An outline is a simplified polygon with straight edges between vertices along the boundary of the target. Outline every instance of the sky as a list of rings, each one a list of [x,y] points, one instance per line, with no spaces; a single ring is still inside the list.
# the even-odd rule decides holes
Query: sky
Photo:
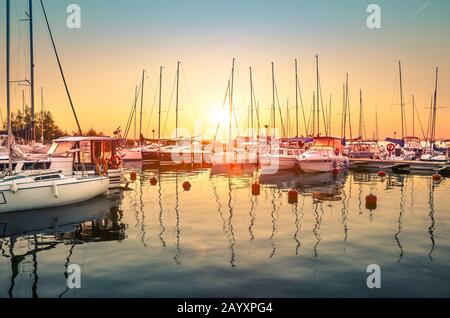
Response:
[[[421,121],[426,131],[431,94],[434,90],[435,67],[439,67],[438,114],[437,137],[450,137],[450,129],[447,124],[450,80],[450,2],[446,0],[339,0],[304,1],[300,0],[260,1],[256,0],[69,0],[44,0],[70,90],[83,131],[92,128],[110,134],[119,126],[125,127],[134,98],[135,88],[140,82],[142,70],[146,70],[143,111],[143,133],[151,138],[153,129],[157,129],[157,121],[159,68],[163,65],[161,137],[170,137],[175,125],[175,104],[174,87],[177,61],[181,61],[180,84],[180,125],[194,133],[194,121],[200,121],[204,138],[210,138],[221,119],[220,137],[226,136],[227,116],[222,111],[232,59],[236,58],[234,105],[240,132],[246,125],[250,100],[249,67],[253,68],[253,82],[256,98],[259,103],[261,125],[268,124],[272,100],[271,61],[275,66],[275,78],[285,123],[290,121],[291,135],[295,135],[295,92],[294,59],[298,59],[299,79],[306,115],[310,113],[315,82],[315,54],[319,56],[321,84],[325,103],[332,101],[332,134],[339,137],[342,112],[342,86],[348,73],[353,130],[357,131],[359,119],[359,90],[362,89],[366,131],[370,138],[375,131],[375,105],[377,105],[380,137],[386,137],[401,132],[398,60],[402,62],[408,134],[412,134],[411,97],[414,93]],[[76,128],[43,18],[39,1],[34,0],[36,107],[40,109],[40,86],[44,89],[45,108],[53,113],[58,125],[69,132]],[[27,0],[12,0],[12,80],[28,78],[27,24],[23,20]],[[0,0],[0,109],[5,116],[5,0]],[[66,26],[67,6],[73,2],[81,7],[81,29],[71,29]],[[368,29],[366,7],[373,2],[381,7],[381,29]],[[22,108],[22,89],[29,105],[28,87],[11,84],[13,111]],[[416,117],[416,136],[422,134]],[[300,134],[304,134],[303,118],[300,118]],[[288,102],[290,115],[287,121],[285,114]]]

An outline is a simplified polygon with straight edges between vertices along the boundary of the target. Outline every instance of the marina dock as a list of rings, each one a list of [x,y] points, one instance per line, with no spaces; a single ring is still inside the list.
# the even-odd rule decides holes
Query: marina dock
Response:
[[[349,169],[357,171],[390,171],[398,173],[432,174],[436,173],[447,176],[450,175],[450,162],[434,162],[415,160],[408,161],[408,160],[401,161],[395,160],[369,159],[354,159],[350,158]]]

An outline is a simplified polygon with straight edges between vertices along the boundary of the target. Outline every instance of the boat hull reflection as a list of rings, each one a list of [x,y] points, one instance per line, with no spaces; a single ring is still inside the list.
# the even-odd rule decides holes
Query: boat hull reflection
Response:
[[[29,211],[10,213],[6,213],[0,214],[0,237],[42,234],[53,234],[71,232],[73,228],[82,223],[103,218],[109,213],[114,206],[117,206],[117,198],[104,195],[82,203],[66,206],[63,208],[59,207]]]
[[[275,175],[261,175],[260,180],[260,184],[268,186],[273,186],[285,190],[294,189],[307,194],[312,194],[315,198],[323,200],[336,200],[341,193],[341,190],[345,183],[345,181],[348,173],[342,172],[338,174],[330,173],[310,173],[312,174],[297,173],[293,171],[282,171]]]

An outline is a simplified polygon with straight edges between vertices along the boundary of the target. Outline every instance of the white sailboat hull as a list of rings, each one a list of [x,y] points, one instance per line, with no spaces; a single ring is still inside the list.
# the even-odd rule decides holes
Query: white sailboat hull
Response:
[[[290,158],[285,157],[267,156],[261,156],[260,159],[260,165],[263,170],[292,170],[300,168],[298,162],[297,158],[293,157],[288,157]]]
[[[223,152],[215,153],[210,155],[212,165],[227,165],[231,164],[250,165],[256,165],[258,161],[257,153],[251,152],[233,152]]]
[[[106,177],[98,177],[96,178],[87,178],[83,179],[69,178],[63,178],[59,180],[54,180],[35,182],[25,182],[21,183],[19,178],[14,185],[12,181],[8,181],[0,183],[0,213],[29,210],[67,205],[76,203],[91,199],[104,193],[108,190],[110,180]],[[18,188],[14,189],[15,185]]]
[[[308,173],[312,173],[331,172],[335,170],[335,169],[340,170],[344,169],[348,167],[348,159],[344,157],[331,157],[329,158],[309,158],[299,159],[300,168],[303,172]]]

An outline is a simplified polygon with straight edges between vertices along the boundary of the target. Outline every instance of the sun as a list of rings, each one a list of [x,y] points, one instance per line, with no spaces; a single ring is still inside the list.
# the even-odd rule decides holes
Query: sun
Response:
[[[228,114],[226,111],[222,110],[218,107],[214,107],[212,110],[210,117],[210,118],[213,123],[226,122],[228,119]]]

